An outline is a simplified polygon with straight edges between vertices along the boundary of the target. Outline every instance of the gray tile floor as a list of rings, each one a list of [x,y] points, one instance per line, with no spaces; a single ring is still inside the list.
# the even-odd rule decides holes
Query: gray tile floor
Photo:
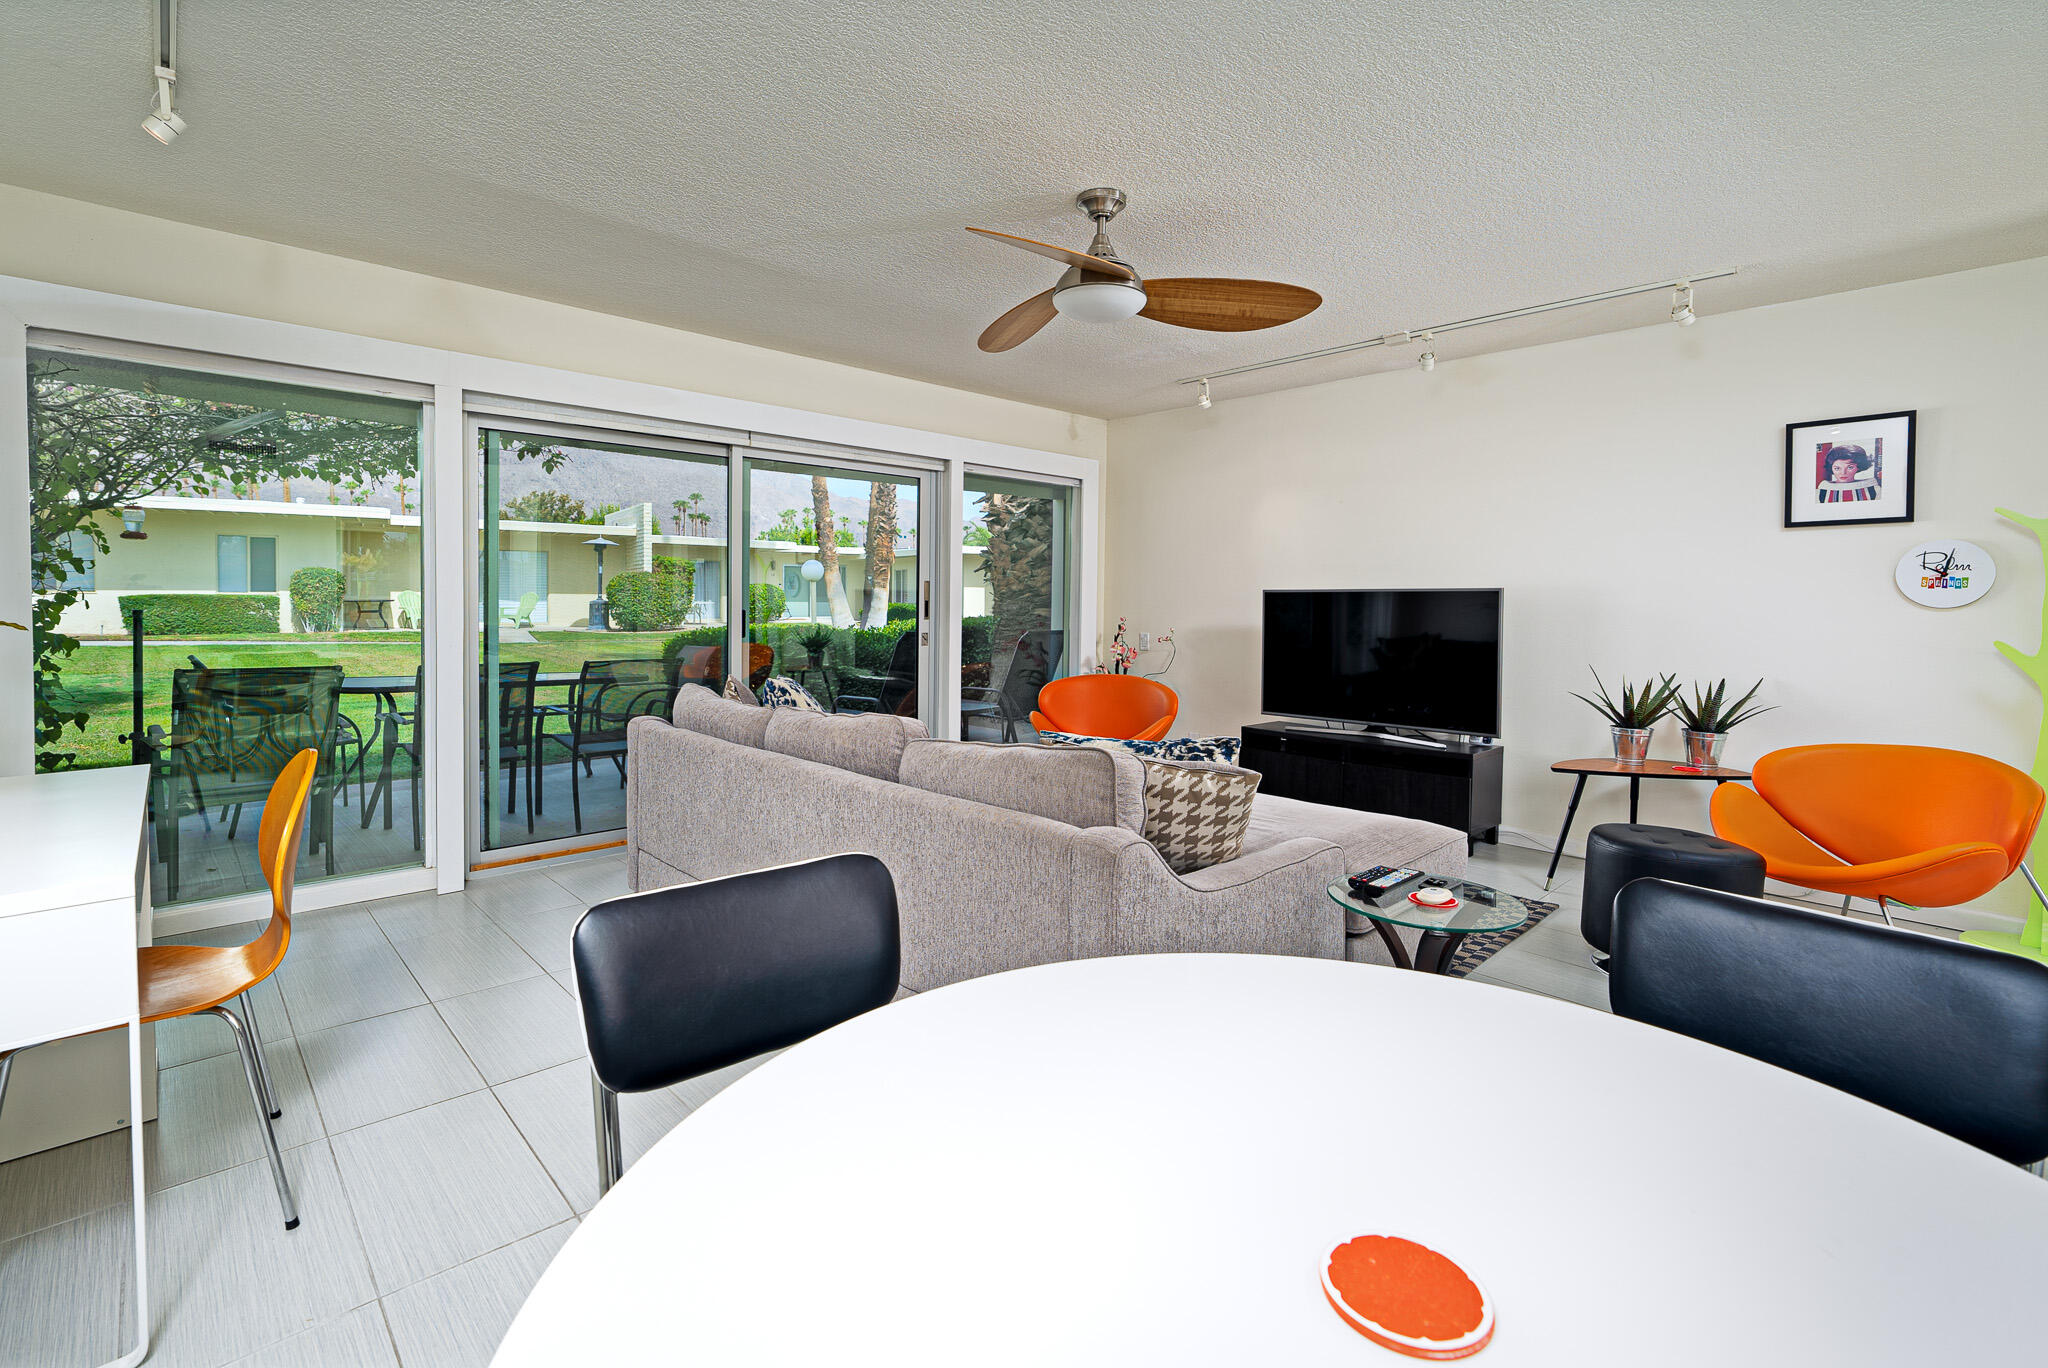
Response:
[[[160,1025],[160,1119],[149,1126],[153,1368],[361,1365],[448,1368],[484,1364],[534,1280],[595,1198],[587,1069],[567,972],[568,928],[588,903],[626,890],[621,855],[478,877],[462,895],[421,894],[301,916],[285,968],[258,992],[257,1008],[284,1114],[276,1124],[303,1222],[285,1233],[228,1030],[208,1017]],[[0,1366],[96,1365],[126,1347],[129,1286],[125,1131],[0,1164]],[[621,1098],[627,1155],[634,1158],[749,1065],[666,1092]],[[243,925],[179,939],[225,944],[247,939],[257,928]]]
[[[149,1127],[155,1368],[360,1365],[453,1368],[484,1364],[539,1272],[596,1198],[586,1068],[568,972],[568,929],[588,903],[624,891],[623,856],[610,855],[479,877],[461,895],[412,895],[302,916],[284,969],[257,993],[257,1008],[285,1114],[277,1124],[304,1224],[285,1233],[227,1028],[206,1017],[160,1026],[161,1118]],[[127,1299],[126,1133],[116,1133],[0,1165],[0,1368],[101,1363],[126,1342],[120,1311]],[[1567,861],[1549,895],[1561,908],[1481,966],[1470,979],[1607,1009],[1606,976],[1591,966],[1578,930],[1579,862]],[[630,1161],[752,1063],[662,1092],[622,1098],[623,1137]],[[1509,845],[1479,848],[1472,876],[1516,893],[1543,896],[1544,853]],[[183,939],[229,944],[255,933],[246,925]]]

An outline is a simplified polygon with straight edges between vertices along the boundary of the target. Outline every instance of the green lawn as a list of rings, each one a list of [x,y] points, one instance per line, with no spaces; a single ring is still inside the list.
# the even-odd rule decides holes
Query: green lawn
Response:
[[[247,637],[225,642],[145,646],[143,665],[143,723],[169,727],[172,671],[190,666],[189,656],[196,656],[210,668],[334,664],[350,675],[412,675],[420,660],[419,638],[415,633],[351,633],[335,635],[296,634],[249,645]],[[68,729],[56,749],[77,752],[80,768],[131,764],[129,745],[116,739],[131,729],[132,657],[126,642],[83,645],[63,663],[62,684],[70,699],[91,715],[84,732]],[[506,662],[537,660],[540,673],[574,672],[588,659],[657,658],[671,632],[611,633],[535,631],[535,644],[505,643],[500,656]],[[378,701],[371,695],[344,696],[341,708],[369,738]]]

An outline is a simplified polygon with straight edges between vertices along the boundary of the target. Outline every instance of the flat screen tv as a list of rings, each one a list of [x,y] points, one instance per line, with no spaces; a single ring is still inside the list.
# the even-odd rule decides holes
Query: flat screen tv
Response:
[[[1262,708],[1266,714],[1496,737],[1500,729],[1501,590],[1495,589],[1266,590],[1263,609]]]

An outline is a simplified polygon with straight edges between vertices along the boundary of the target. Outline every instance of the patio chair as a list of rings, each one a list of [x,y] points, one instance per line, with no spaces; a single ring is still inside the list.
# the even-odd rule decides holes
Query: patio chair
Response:
[[[526,774],[527,830],[533,832],[536,812],[536,770],[539,760],[538,732],[539,712],[535,700],[537,661],[499,662],[496,690],[497,724],[497,768],[505,774],[505,810],[508,815],[516,810],[518,772],[523,765]],[[479,687],[480,719],[491,705],[488,680],[480,676]],[[479,730],[480,746],[488,748],[488,741]]]
[[[529,592],[522,595],[516,608],[513,612],[501,614],[503,620],[518,628],[531,628],[533,614],[539,601],[536,593]]]
[[[910,716],[916,713],[919,636],[915,630],[906,630],[897,637],[885,675],[852,676],[850,687],[857,691],[839,694],[834,700],[834,710],[842,712],[881,712]]]
[[[1054,677],[1063,652],[1063,629],[1032,629],[1019,636],[1007,661],[1001,683],[992,687],[962,687],[963,699],[970,699],[980,706],[973,709],[963,707],[963,722],[966,715],[994,715],[1002,719],[1002,741],[1012,743],[1018,741],[1018,725],[1028,720],[1042,687]]]
[[[415,590],[398,590],[393,596],[397,609],[400,625],[409,627],[414,630],[420,630],[423,621],[422,606],[422,592]]]
[[[300,750],[313,750],[318,757],[312,782],[313,800],[308,825],[309,849],[324,853],[326,874],[336,873],[332,810],[339,692],[344,673],[337,665],[179,669],[172,673],[172,728],[152,724],[144,739],[151,770],[151,801],[159,859],[166,865],[168,898],[175,899],[179,891],[181,818],[186,812],[219,803],[230,841],[236,837],[245,803],[267,798],[280,773]]]
[[[670,682],[668,665],[659,658],[631,660],[585,660],[566,706],[546,708],[545,715],[566,717],[570,729],[567,735],[548,734],[543,721],[537,734],[537,752],[543,764],[549,742],[568,752],[575,831],[581,833],[580,772],[590,772],[592,757],[611,758],[618,770],[621,788],[625,781],[627,723],[637,715],[668,716],[678,687]]]

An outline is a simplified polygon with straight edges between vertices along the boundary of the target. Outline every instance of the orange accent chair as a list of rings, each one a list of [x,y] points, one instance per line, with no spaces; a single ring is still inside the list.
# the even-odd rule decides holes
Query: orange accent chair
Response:
[[[1784,749],[1765,755],[1753,766],[1754,789],[1730,782],[1717,787],[1711,801],[1711,821],[1717,836],[1762,853],[1771,879],[1831,893],[1927,907],[1954,906],[1984,895],[2017,870],[2025,870],[2026,852],[2044,813],[2044,790],[2028,774],[1975,753],[1928,747],[1857,744],[1831,744]]]
[[[141,1023],[145,1025],[177,1017],[208,1013],[227,1023],[240,1053],[251,1098],[255,1105],[287,1230],[296,1229],[299,1220],[271,1122],[282,1114],[263,1054],[259,1029],[248,993],[273,973],[282,962],[291,938],[291,906],[308,800],[321,756],[313,749],[299,751],[279,772],[263,805],[257,845],[260,864],[272,896],[273,914],[264,931],[249,943],[233,946],[150,945],[137,949]],[[16,1051],[0,1053],[0,1106],[4,1106],[6,1083]],[[239,1011],[227,1005],[239,997]]]
[[[1037,709],[1031,713],[1031,723],[1037,730],[1131,740],[1159,740],[1166,736],[1178,714],[1178,696],[1172,689],[1152,679],[1132,675],[1084,674],[1049,681],[1039,691]]]

